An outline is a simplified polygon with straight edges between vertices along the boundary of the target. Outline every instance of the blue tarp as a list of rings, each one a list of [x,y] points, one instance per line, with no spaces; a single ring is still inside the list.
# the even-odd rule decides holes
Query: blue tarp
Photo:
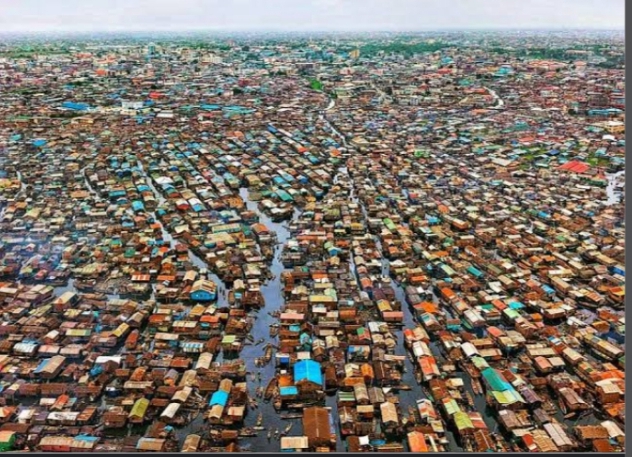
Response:
[[[103,367],[100,365],[96,365],[90,370],[90,374],[92,377],[96,377],[103,372]]]
[[[277,359],[279,363],[286,364],[290,362],[290,358],[289,355],[282,355],[284,356],[279,356]]]
[[[614,274],[618,274],[625,277],[625,270],[619,267],[615,266],[616,267],[611,267],[611,272]]]
[[[82,103],[68,102],[64,102],[63,104],[62,102],[62,107],[68,109],[81,111],[89,109],[89,105]]]

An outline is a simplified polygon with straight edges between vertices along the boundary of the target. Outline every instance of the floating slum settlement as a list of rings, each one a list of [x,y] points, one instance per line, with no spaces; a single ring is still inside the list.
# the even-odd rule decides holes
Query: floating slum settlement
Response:
[[[309,55],[276,44],[211,52],[174,45],[148,57],[143,47],[0,60],[5,93],[0,124],[0,306],[0,449],[42,451],[350,451],[354,452],[531,451],[624,451],[625,336],[624,187],[624,112],[617,106],[624,95],[623,72],[585,65],[462,52],[457,62],[454,49],[422,56],[415,68],[395,57],[327,56],[312,49]],[[315,90],[309,79],[321,81],[327,91]]]

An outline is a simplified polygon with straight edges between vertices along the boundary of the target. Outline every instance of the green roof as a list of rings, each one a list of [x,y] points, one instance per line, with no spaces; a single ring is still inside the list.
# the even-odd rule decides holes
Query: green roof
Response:
[[[454,419],[456,426],[459,431],[470,428],[474,428],[473,423],[466,412],[460,411],[454,414]]]
[[[510,389],[503,392],[493,391],[492,390],[492,394],[499,404],[504,405],[509,405],[518,402],[524,402],[524,401],[520,394],[514,390]]]
[[[513,309],[508,308],[504,310],[504,313],[510,318],[515,319],[519,317],[520,317],[520,313],[517,311]]]
[[[481,369],[489,367],[487,361],[483,358],[479,356],[472,357],[472,361],[476,368]]]
[[[137,400],[134,405],[129,415],[130,417],[132,416],[139,417],[143,418],[148,408],[150,403],[148,399],[144,398],[140,398],[142,399]]]
[[[355,400],[355,394],[352,390],[351,392],[339,391],[338,396],[340,401],[349,401],[354,402]]]
[[[457,414],[455,413],[461,412],[460,408],[457,402],[452,397],[449,401],[444,403],[445,408],[447,413],[450,415]]]

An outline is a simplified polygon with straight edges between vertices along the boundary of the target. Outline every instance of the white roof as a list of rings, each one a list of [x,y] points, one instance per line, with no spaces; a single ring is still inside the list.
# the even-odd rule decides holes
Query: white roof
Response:
[[[111,361],[116,363],[120,365],[121,363],[122,357],[120,356],[98,356],[95,362],[97,364],[104,364]]]

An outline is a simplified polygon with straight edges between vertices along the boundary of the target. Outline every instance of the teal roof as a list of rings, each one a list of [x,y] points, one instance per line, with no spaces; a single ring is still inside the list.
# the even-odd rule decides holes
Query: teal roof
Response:
[[[511,385],[495,370],[492,368],[486,368],[481,372],[485,380],[492,390],[497,391],[504,391],[512,389]]]

